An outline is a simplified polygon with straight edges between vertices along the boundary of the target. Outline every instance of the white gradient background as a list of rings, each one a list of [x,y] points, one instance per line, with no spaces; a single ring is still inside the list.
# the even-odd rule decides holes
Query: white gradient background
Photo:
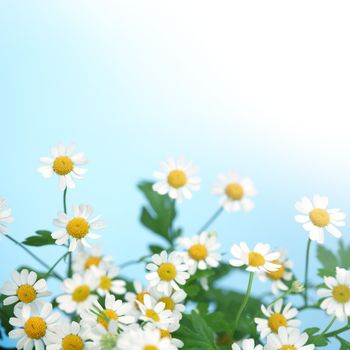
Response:
[[[147,244],[158,240],[137,223],[142,197],[134,187],[140,179],[149,178],[161,159],[170,155],[184,155],[198,164],[203,180],[202,190],[181,206],[178,222],[190,236],[217,209],[217,200],[209,192],[218,172],[235,169],[253,179],[259,192],[255,210],[250,214],[223,215],[214,225],[227,252],[232,243],[245,239],[250,245],[260,240],[288,248],[298,274],[302,279],[306,235],[294,221],[294,203],[300,196],[321,193],[330,197],[330,205],[340,207],[350,214],[349,162],[350,70],[350,9],[348,1],[263,1],[49,1],[7,1],[0,2],[0,41],[1,195],[7,198],[17,220],[11,227],[13,236],[21,240],[39,228],[53,229],[52,219],[62,205],[56,179],[43,180],[36,171],[39,156],[48,154],[50,147],[61,141],[66,143],[74,141],[90,160],[87,176],[73,192],[68,192],[68,202],[91,202],[108,223],[103,242],[119,263],[145,254]],[[0,242],[0,284],[18,264],[36,264],[4,238]],[[60,248],[36,249],[39,255],[52,264],[60,255]],[[143,266],[128,268],[125,273],[137,278],[143,275]],[[304,326],[314,326],[314,317],[323,314],[317,311],[305,318]],[[254,293],[267,289],[265,285],[256,282]],[[336,245],[335,239],[327,235],[326,244],[332,247]],[[233,276],[227,283],[236,286],[242,281]],[[315,273],[318,264],[313,257],[310,272]],[[349,228],[344,228],[345,241],[349,242]],[[329,319],[320,317],[320,327],[324,326]]]

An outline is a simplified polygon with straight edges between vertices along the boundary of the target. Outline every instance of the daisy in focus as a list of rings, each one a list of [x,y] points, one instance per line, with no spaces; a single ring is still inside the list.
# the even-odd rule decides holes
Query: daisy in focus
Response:
[[[251,180],[247,178],[242,178],[240,181],[238,174],[232,171],[229,175],[219,175],[219,182],[213,188],[213,193],[220,196],[219,202],[226,212],[234,212],[242,210],[245,211],[251,211],[254,207],[254,202],[249,198],[256,195],[256,191],[253,184]]]
[[[307,333],[302,333],[297,329],[293,328],[288,330],[288,329],[284,327],[280,327],[278,333],[279,334],[270,334],[267,339],[267,343],[264,348],[264,350],[314,350],[316,346],[312,344],[306,345],[308,338]]]
[[[337,267],[336,272],[336,277],[324,277],[324,282],[327,288],[322,288],[318,289],[317,293],[320,298],[324,299],[321,304],[321,308],[325,310],[328,315],[336,316],[338,320],[345,321],[350,315],[350,272],[345,269]]]
[[[13,271],[12,276],[12,280],[5,282],[1,290],[0,289],[1,293],[7,296],[3,301],[3,305],[10,305],[15,303],[18,308],[22,309],[25,314],[28,314],[30,311],[35,312],[39,310],[44,303],[41,299],[52,294],[48,290],[46,281],[42,279],[37,280],[37,275],[34,271],[29,272],[27,269],[23,269],[20,273],[16,271]]]
[[[95,301],[97,300],[97,296],[91,293],[97,288],[98,281],[91,271],[86,271],[84,275],[75,274],[70,278],[63,281],[62,285],[62,289],[67,294],[60,295],[57,297],[58,307],[62,310],[68,313],[76,312],[80,314],[90,308]]]
[[[267,244],[259,243],[255,246],[253,251],[250,250],[245,242],[241,242],[240,245],[234,245],[231,249],[231,253],[235,259],[232,259],[229,261],[232,266],[236,267],[247,266],[246,270],[250,272],[270,272],[277,271],[281,266],[273,262],[278,260],[280,256],[280,252],[274,252],[270,250],[270,246]]]
[[[32,312],[24,313],[18,308],[13,309],[15,317],[11,317],[9,321],[12,326],[19,327],[9,332],[9,337],[12,339],[18,339],[16,347],[19,349],[31,350],[33,347],[37,350],[45,350],[45,345],[49,345],[49,339],[53,336],[55,327],[59,321],[60,317],[59,313],[52,313],[52,305],[49,303],[45,303],[39,312]]]
[[[324,197],[319,195],[315,195],[312,200],[304,196],[300,201],[296,202],[295,207],[302,215],[295,215],[295,220],[299,223],[303,224],[303,228],[309,233],[309,238],[312,240],[322,244],[324,243],[324,231],[326,230],[336,238],[340,238],[342,234],[337,227],[341,227],[345,226],[345,221],[346,215],[338,209],[327,209],[328,205],[328,197]]]
[[[170,292],[172,288],[179,290],[179,285],[184,285],[186,281],[191,275],[187,272],[188,266],[183,261],[183,257],[179,253],[174,251],[169,254],[165,251],[163,251],[159,254],[154,254],[152,257],[152,263],[147,264],[146,269],[152,272],[147,273],[145,277],[150,283],[152,287],[156,287],[158,291],[166,293]]]
[[[89,248],[90,246],[85,237],[95,239],[100,238],[100,235],[94,233],[93,231],[102,229],[106,227],[105,223],[101,220],[99,216],[89,220],[89,218],[93,212],[93,208],[89,205],[82,204],[78,206],[74,205],[73,208],[73,218],[69,219],[67,214],[60,212],[57,218],[53,221],[54,225],[61,228],[61,229],[52,233],[51,235],[57,245],[63,245],[69,240],[70,242],[69,247],[69,251],[74,251],[77,247],[82,245]]]
[[[273,333],[277,334],[280,327],[293,328],[298,328],[300,325],[300,321],[294,318],[297,316],[298,312],[297,308],[292,307],[292,303],[288,303],[284,308],[283,305],[283,301],[280,299],[273,304],[268,306],[267,308],[263,305],[261,305],[261,310],[266,318],[255,318],[254,320],[257,325],[257,330],[260,334],[261,338],[264,338],[270,334]]]
[[[162,195],[168,194],[170,198],[174,199],[180,202],[184,199],[192,199],[192,191],[199,191],[201,179],[197,176],[195,176],[196,170],[192,163],[179,158],[178,160],[171,159],[161,162],[160,166],[161,170],[154,173],[154,177],[158,180],[153,186],[153,190]]]
[[[83,153],[75,153],[75,145],[71,144],[67,148],[62,144],[60,144],[56,147],[52,147],[51,152],[53,157],[41,157],[39,161],[45,165],[38,168],[39,173],[45,178],[49,178],[55,173],[59,178],[59,187],[62,192],[67,188],[75,188],[75,184],[73,178],[79,179],[88,171],[80,166],[87,164],[87,160]]]
[[[263,346],[259,344],[260,345],[255,345],[255,343],[254,339],[245,339],[242,341],[242,345],[240,346],[236,343],[232,344],[232,350],[263,350]]]
[[[0,198],[0,233],[4,234],[8,234],[10,231],[6,224],[11,223],[13,222],[12,209],[7,207],[7,203],[5,199],[4,198]]]
[[[189,268],[189,272],[192,276],[198,269],[203,270],[207,269],[211,267],[214,268],[218,266],[221,259],[221,255],[215,251],[220,248],[220,244],[218,242],[216,233],[209,233],[205,231],[200,234],[201,235],[196,235],[190,238],[186,237],[182,237],[178,239],[178,244],[188,251],[184,253],[185,261]]]
[[[116,266],[111,266],[109,269],[97,268],[94,265],[91,269],[92,272],[96,277],[99,281],[97,288],[97,292],[100,296],[104,296],[107,294],[112,293],[120,295],[126,293],[126,282],[122,280],[116,279],[119,274],[120,269]]]

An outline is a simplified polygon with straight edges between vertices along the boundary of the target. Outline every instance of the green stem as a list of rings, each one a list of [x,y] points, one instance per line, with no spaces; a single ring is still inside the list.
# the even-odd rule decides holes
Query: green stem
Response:
[[[63,193],[63,209],[65,214],[67,214],[67,208],[66,201],[67,191],[67,187],[66,187]]]
[[[199,234],[206,230],[219,216],[223,211],[223,207],[220,207],[219,209],[215,211],[215,212],[209,219],[197,232],[197,234]]]
[[[348,330],[350,330],[350,325],[346,325],[348,326],[345,326],[336,330],[331,332],[325,333],[325,335],[328,339],[328,337],[333,337],[344,332]]]
[[[288,290],[282,294],[270,303],[267,305],[269,306],[275,303],[279,300],[282,299],[291,293],[291,290],[290,289]]]
[[[250,272],[248,285],[246,293],[243,301],[237,313],[234,325],[233,332],[233,336],[237,328],[241,315],[247,304],[249,299],[252,287],[253,280],[254,276],[254,272]]]
[[[304,297],[304,301],[306,307],[308,304],[308,280],[309,262],[310,249],[311,243],[311,239],[308,239],[307,247],[306,252],[305,271],[304,288],[305,286]]]
[[[67,275],[69,278],[72,277],[72,252],[69,252],[68,255],[68,266]],[[66,187],[63,193],[63,209],[65,214],[67,214],[67,187]]]
[[[331,321],[321,334],[322,335],[324,335],[331,327],[336,320],[336,316],[334,316]]]
[[[319,305],[316,304],[312,305],[305,305],[297,309],[300,311],[302,311],[308,309],[320,309]]]
[[[67,252],[57,260],[53,266],[49,269],[44,278],[47,279],[50,275],[51,273],[54,269],[59,263],[62,260],[70,253],[68,252]]]

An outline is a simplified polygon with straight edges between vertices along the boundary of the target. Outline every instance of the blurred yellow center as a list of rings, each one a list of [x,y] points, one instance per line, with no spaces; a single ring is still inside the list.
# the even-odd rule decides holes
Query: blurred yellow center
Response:
[[[333,296],[336,301],[340,303],[347,303],[350,299],[350,289],[348,286],[344,285],[339,285],[335,287],[334,287],[332,291]]]
[[[279,350],[297,350],[297,348],[295,346],[286,344],[287,345],[283,345]]]
[[[273,332],[277,334],[278,332],[279,327],[283,326],[286,327],[287,325],[287,321],[285,317],[281,314],[279,313],[275,313],[271,315],[268,320],[268,325],[269,327],[272,331]]]
[[[233,200],[240,200],[244,195],[244,190],[242,186],[240,184],[236,183],[231,183],[227,185],[225,189],[225,192],[228,197]]]
[[[97,322],[101,324],[107,331],[108,328],[108,324],[110,320],[118,320],[118,316],[115,311],[114,311],[110,309],[107,309],[100,312],[104,315],[102,315],[97,318]]]
[[[25,323],[24,328],[25,332],[29,338],[34,339],[39,339],[43,337],[46,333],[47,326],[46,325],[45,321],[40,317],[30,317]]]
[[[66,175],[72,171],[74,166],[73,161],[67,156],[59,156],[54,160],[53,165],[53,171],[59,175]]]
[[[152,309],[147,309],[145,313],[145,316],[151,319],[156,322],[159,322],[160,320],[160,318],[158,314]]]
[[[82,302],[86,300],[90,294],[90,288],[86,285],[80,285],[82,286],[78,286],[73,292],[72,295],[72,299],[76,302]]]
[[[166,281],[170,281],[174,279],[176,276],[177,272],[175,266],[171,263],[164,263],[160,265],[158,269],[158,274],[161,279]]]
[[[69,235],[75,238],[79,239],[83,238],[88,234],[89,230],[89,225],[86,219],[79,217],[77,217],[72,219],[67,223],[66,229]]]
[[[144,346],[143,350],[159,350],[157,346],[153,345],[148,345]]]
[[[161,337],[162,338],[171,338],[171,335],[169,331],[165,329],[159,329]]]
[[[285,271],[285,267],[284,266],[281,262],[276,260],[277,261],[273,261],[273,263],[280,266],[277,271],[271,271],[267,272],[267,275],[270,279],[275,280],[280,280],[283,276]]]
[[[163,302],[165,304],[165,308],[166,310],[170,310],[173,311],[175,307],[175,303],[172,298],[168,297],[163,297],[159,299],[158,302]]]
[[[108,290],[110,289],[112,285],[112,281],[109,277],[105,276],[101,276],[100,278],[100,282],[99,286],[101,289]]]
[[[92,266],[98,266],[100,264],[101,260],[101,258],[96,256],[92,256],[90,257],[86,260],[86,261],[84,266],[86,270]]]
[[[187,181],[187,177],[185,173],[181,170],[176,169],[169,172],[167,179],[169,185],[172,187],[177,189],[182,187],[186,185]]]
[[[249,252],[249,256],[248,257],[249,261],[249,265],[254,267],[258,267],[264,265],[265,263],[265,259],[260,253],[254,252]]]
[[[328,225],[330,221],[330,216],[329,214],[326,210],[318,208],[314,208],[309,214],[309,216],[311,221],[314,225],[322,228]]]
[[[189,248],[188,253],[191,258],[198,261],[203,260],[208,256],[208,250],[205,245],[201,244],[194,244]]]
[[[62,348],[64,350],[83,350],[84,346],[84,344],[80,336],[75,335],[73,334],[69,334],[62,339],[62,344],[61,342]]]
[[[30,303],[36,299],[37,294],[33,286],[27,284],[23,284],[25,285],[22,285],[18,288],[16,293],[20,301],[26,304]]]

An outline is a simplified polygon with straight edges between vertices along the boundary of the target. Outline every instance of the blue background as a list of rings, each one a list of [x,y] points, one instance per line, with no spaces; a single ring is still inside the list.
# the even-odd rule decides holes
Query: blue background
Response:
[[[217,199],[210,193],[217,174],[234,169],[252,178],[259,192],[256,198],[256,209],[250,214],[223,214],[212,227],[218,231],[225,252],[234,243],[244,240],[251,245],[261,241],[288,248],[298,276],[302,279],[307,235],[294,220],[294,202],[302,196],[317,193],[330,196],[330,207],[340,207],[349,214],[349,131],[350,55],[348,44],[349,24],[349,8],[346,2],[329,3],[323,2],[252,2],[241,4],[235,2],[177,1],[97,1],[0,1],[0,40],[1,196],[6,197],[15,217],[10,233],[20,241],[38,229],[53,229],[52,220],[63,205],[56,178],[45,180],[37,172],[40,156],[49,155],[50,147],[60,142],[74,142],[89,158],[88,171],[83,181],[77,181],[77,189],[68,193],[68,203],[91,203],[109,224],[102,237],[108,253],[114,255],[119,263],[144,255],[148,244],[158,239],[139,225],[138,219],[143,198],[135,186],[142,179],[150,179],[164,157],[183,155],[197,164],[203,181],[201,191],[179,207],[178,224],[184,227],[187,235],[193,234],[217,208]],[[9,278],[11,271],[21,264],[38,265],[3,237],[0,242],[0,283]],[[35,251],[50,264],[62,254],[59,247],[44,247]],[[133,277],[143,277],[143,266],[133,266],[123,272]],[[314,315],[324,315],[318,311],[304,315],[304,326],[314,326]],[[246,284],[233,278],[225,283],[244,289]],[[254,293],[266,290],[269,286],[256,282]],[[335,248],[336,240],[327,234],[326,245]],[[327,317],[319,317],[317,324],[324,328],[328,321]],[[312,251],[311,274],[318,267]],[[349,243],[349,230],[347,226],[343,231],[345,239]]]

